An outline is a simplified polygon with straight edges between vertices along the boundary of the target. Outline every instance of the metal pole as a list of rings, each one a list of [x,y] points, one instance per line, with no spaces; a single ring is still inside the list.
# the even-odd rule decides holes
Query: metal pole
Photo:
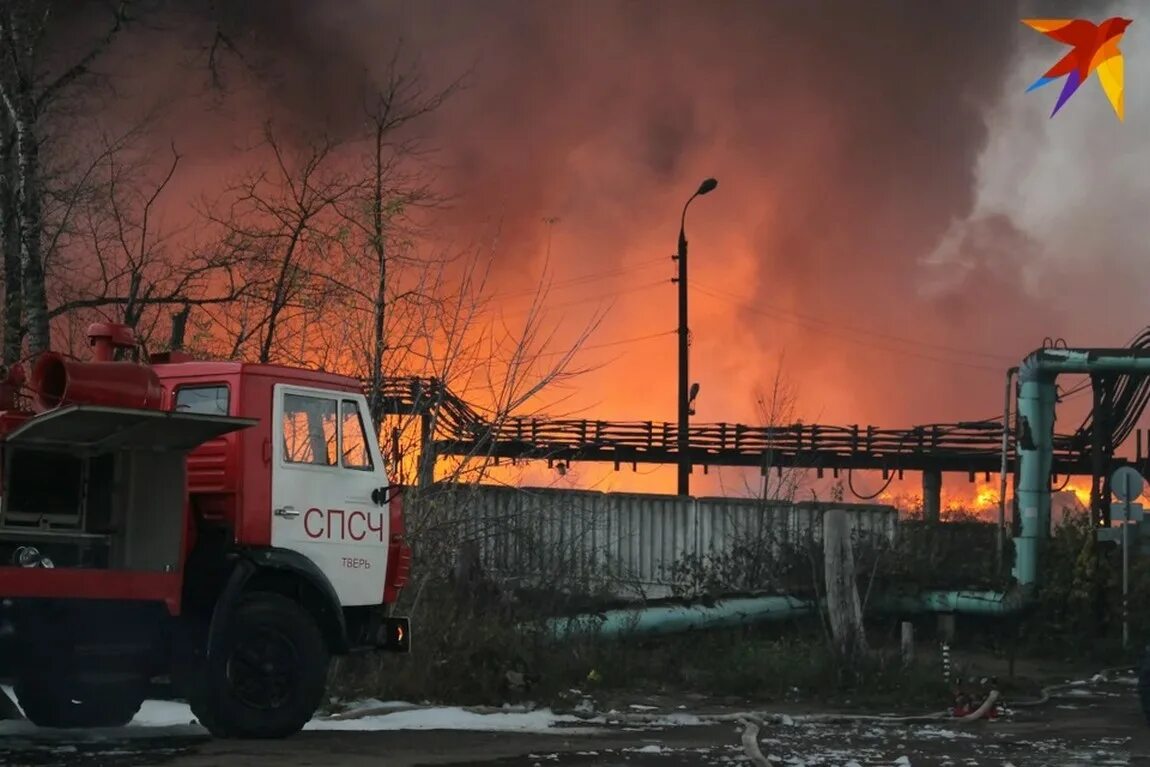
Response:
[[[689,425],[689,381],[688,364],[689,342],[688,315],[688,267],[687,263],[688,247],[685,232],[685,215],[687,207],[696,195],[693,195],[684,206],[678,244],[678,315],[679,319],[678,334],[678,410],[677,445],[678,470],[677,495],[688,496],[690,491]]]
[[[995,558],[996,564],[996,572],[1001,574],[1003,562],[1003,553],[1005,534],[1005,515],[1007,480],[1007,461],[1010,420],[1011,387],[1013,376],[1018,371],[1018,367],[1010,367],[1007,372],[1004,396],[1004,406],[1003,425],[1001,441],[1001,452],[998,525],[996,539],[997,546]]]
[[[1128,532],[1132,511],[1132,491],[1129,473],[1123,476],[1125,486],[1122,541],[1123,559],[1122,590],[1122,642],[1124,650],[1128,647],[1129,639],[1128,600],[1129,545]]]
[[[679,325],[678,330],[679,344],[677,455],[678,471],[677,494],[686,497],[690,492],[690,475],[691,467],[689,433],[689,396],[688,356],[689,346],[688,311],[688,266],[687,261],[688,249],[685,231],[685,218],[688,206],[697,197],[713,191],[717,186],[717,179],[707,177],[700,185],[697,190],[684,204],[681,217],[677,258],[679,263],[678,290]]]

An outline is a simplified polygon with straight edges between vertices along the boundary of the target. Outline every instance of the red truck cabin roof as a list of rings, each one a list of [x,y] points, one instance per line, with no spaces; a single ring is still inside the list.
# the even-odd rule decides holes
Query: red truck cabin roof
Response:
[[[196,361],[185,362],[156,363],[152,365],[158,377],[167,385],[171,382],[181,382],[213,378],[222,379],[226,377],[270,377],[279,382],[305,386],[318,386],[334,390],[362,393],[362,384],[357,379],[344,375],[273,364],[250,363],[239,361]]]
[[[352,393],[362,393],[362,384],[352,377],[278,365],[223,361],[196,361],[159,364],[152,366],[165,387],[165,408],[260,419],[258,425],[211,440],[190,453],[188,459],[188,488],[193,510],[206,521],[232,525],[236,541],[255,546],[269,545],[271,533],[272,429],[274,385],[282,383]]]

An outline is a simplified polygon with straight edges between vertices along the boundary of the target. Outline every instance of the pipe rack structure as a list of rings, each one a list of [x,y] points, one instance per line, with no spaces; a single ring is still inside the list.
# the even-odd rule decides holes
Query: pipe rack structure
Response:
[[[906,613],[927,612],[1008,615],[1028,606],[1040,576],[1039,541],[1050,536],[1051,482],[1056,474],[1090,475],[1096,480],[1092,507],[1104,507],[1109,495],[1105,479],[1117,466],[1131,463],[1114,456],[1115,442],[1126,438],[1150,397],[1150,329],[1131,348],[1073,348],[1048,346],[1030,353],[1017,368],[1016,434],[1007,429],[1008,405],[1001,420],[917,427],[903,430],[825,426],[755,427],[728,423],[691,426],[692,463],[769,468],[863,469],[902,470],[1016,473],[1014,590],[1000,593],[936,592],[879,600],[878,608]],[[383,396],[386,413],[423,413],[425,436],[430,440],[437,429],[427,422],[433,405],[447,436],[434,440],[433,451],[442,454],[534,459],[608,461],[616,463],[676,463],[677,431],[670,423],[513,418],[492,425],[435,381],[391,379]],[[710,606],[664,606],[618,611],[599,616],[600,631],[620,633],[624,628],[651,633],[791,617],[812,611],[813,604],[787,595],[724,601]],[[1055,434],[1056,378],[1063,374],[1089,374],[1096,392],[1093,418],[1072,435]],[[1114,401],[1124,402],[1119,432],[1109,425]],[[1145,473],[1150,463],[1141,455],[1141,434],[1134,466]],[[1138,381],[1117,398],[1118,378]],[[1007,376],[1008,404],[1010,383],[1015,368]],[[593,616],[576,616],[574,625]],[[1109,525],[1108,513],[1098,523]]]
[[[891,472],[958,472],[970,475],[999,473],[1003,468],[1003,421],[993,420],[924,425],[901,429],[813,424],[767,426],[732,423],[695,424],[690,427],[689,448],[694,466],[753,467],[763,471],[802,468],[838,473],[845,470],[880,470],[886,475]],[[611,421],[533,417],[510,417],[493,424],[436,379],[393,378],[385,380],[380,393],[384,412],[390,415],[417,415],[422,419],[423,448],[432,463],[437,456],[478,456],[509,460],[582,461],[615,463],[616,468],[626,464],[677,464],[678,435],[675,423],[648,421]],[[1082,433],[1053,435],[1052,471],[1058,475],[1091,475],[1092,467],[1088,438]],[[1015,470],[1014,437],[1007,428],[1006,470]],[[1150,466],[1150,460],[1139,453],[1133,464]],[[1114,467],[1129,462],[1113,457]]]

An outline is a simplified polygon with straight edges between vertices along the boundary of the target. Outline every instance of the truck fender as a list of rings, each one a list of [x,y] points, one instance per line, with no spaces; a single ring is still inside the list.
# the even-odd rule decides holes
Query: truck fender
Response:
[[[272,571],[290,574],[314,590],[314,598],[305,602],[305,606],[314,616],[333,654],[346,652],[349,647],[345,617],[338,597],[330,581],[312,561],[298,552],[277,548],[262,548],[242,552],[214,607],[208,632],[208,653],[215,644],[215,638],[226,629],[232,606],[241,597],[250,581],[262,572]]]

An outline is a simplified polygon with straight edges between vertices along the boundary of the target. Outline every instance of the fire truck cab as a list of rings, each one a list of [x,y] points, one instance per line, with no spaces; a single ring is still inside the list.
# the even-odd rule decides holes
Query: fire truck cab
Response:
[[[96,360],[80,363],[50,352],[39,356],[28,379],[31,407],[18,407],[14,393],[25,381],[20,369],[4,371],[0,417],[0,601],[0,673],[12,680],[18,704],[30,721],[45,727],[116,726],[128,723],[157,684],[170,683],[176,696],[187,699],[200,722],[216,737],[284,737],[297,732],[313,716],[325,692],[330,656],[363,650],[409,651],[408,619],[388,614],[408,578],[412,554],[404,541],[402,490],[391,485],[359,381],[348,377],[282,366],[195,360],[176,354],[152,355],[147,364],[115,360],[137,344],[128,328],[98,323],[88,330]]]

